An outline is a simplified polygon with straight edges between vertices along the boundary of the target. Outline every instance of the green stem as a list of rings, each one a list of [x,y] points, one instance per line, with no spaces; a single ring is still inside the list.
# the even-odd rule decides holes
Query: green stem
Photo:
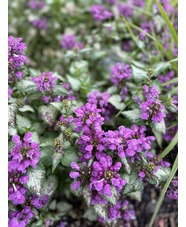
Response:
[[[164,158],[175,146],[178,142],[178,131],[175,136],[171,142],[160,155],[160,158]]]
[[[164,198],[167,190],[171,181],[173,178],[178,168],[178,154],[177,156],[173,166],[169,177],[162,191],[158,201],[154,212],[150,222],[149,227],[152,227],[153,224],[160,208]]]

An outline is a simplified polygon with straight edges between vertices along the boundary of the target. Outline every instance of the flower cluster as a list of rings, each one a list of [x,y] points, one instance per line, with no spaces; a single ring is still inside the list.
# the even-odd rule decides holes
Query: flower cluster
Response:
[[[143,86],[144,92],[144,94],[146,98],[146,101],[140,105],[141,111],[141,118],[145,120],[147,120],[153,123],[159,122],[158,123],[162,122],[164,117],[166,116],[165,113],[163,113],[164,106],[162,105],[160,100],[158,99],[159,97],[159,92],[157,91],[155,86],[150,87],[150,88],[146,85]]]
[[[30,132],[26,133],[25,135],[23,144],[21,141],[19,135],[14,135],[12,139],[12,141],[16,143],[14,149],[11,150],[11,153],[12,159],[9,163],[9,169],[10,171],[16,169],[19,171],[22,171],[20,172],[25,173],[27,168],[30,166],[31,166],[34,168],[36,168],[36,164],[38,163],[41,152],[40,154],[39,149],[39,145],[35,142],[31,142],[32,133]]]
[[[45,2],[44,1],[40,1],[38,2],[34,0],[30,0],[29,5],[29,7],[35,10],[37,10],[41,9],[45,6]]]
[[[112,13],[106,10],[105,10],[103,5],[93,5],[90,10],[93,15],[94,19],[97,20],[102,21],[108,19],[112,17]]]
[[[151,136],[146,137],[144,132],[147,128],[144,126],[139,127],[133,124],[132,129],[126,128],[124,126],[120,126],[118,131],[109,131],[105,133],[105,138],[103,138],[103,142],[105,147],[108,149],[112,150],[112,152],[118,152],[118,156],[121,158],[126,157],[130,157],[130,161],[134,163],[134,158],[135,156],[138,160],[139,158],[138,152],[139,153],[143,151],[143,149],[147,151],[151,149],[151,141],[155,140],[155,137]]]
[[[22,72],[19,71],[22,65],[27,63],[27,58],[24,53],[24,50],[26,47],[25,43],[21,42],[22,38],[17,38],[16,40],[13,36],[9,36],[8,39],[8,66],[9,80],[15,80],[16,78],[21,79],[22,77]]]
[[[172,199],[178,200],[178,176],[175,176],[171,182],[167,191],[167,194],[166,195],[168,198],[174,200]]]
[[[122,165],[120,162],[116,162],[112,167],[112,162],[113,162],[112,158],[109,156],[105,155],[105,157],[102,156],[99,161],[95,161],[93,164],[93,167],[92,176],[90,180],[91,182],[89,185],[90,190],[95,190],[99,193],[97,194],[103,195],[103,194],[108,197],[110,197],[112,196],[112,192],[111,187],[113,186],[118,191],[120,191],[122,188],[126,183],[127,182],[123,179],[119,177],[121,176],[117,173],[120,169]]]
[[[119,4],[118,9],[119,7],[119,12],[120,16],[124,15],[126,17],[131,17],[132,15],[133,9],[125,4]]]
[[[36,164],[38,163],[40,155],[39,148],[38,144],[34,142],[31,142],[32,132],[25,133],[24,142],[23,144],[18,135],[13,135],[12,141],[15,142],[15,147],[11,150],[11,154],[9,154],[8,169],[8,192],[9,194],[8,199],[15,205],[22,205],[22,211],[15,211],[9,214],[9,227],[19,226],[23,227],[27,225],[29,220],[34,216],[34,214],[31,209],[32,205],[33,206],[38,209],[39,209],[46,203],[48,199],[48,195],[39,197],[34,194],[29,197],[27,193],[26,185],[29,179],[29,177],[26,173],[28,167],[36,168]]]
[[[43,18],[39,18],[33,21],[32,20],[32,25],[38,28],[39,29],[41,29],[46,30],[48,26],[47,22],[47,18],[45,17]]]
[[[72,49],[75,47],[79,48],[77,49],[82,49],[84,47],[83,43],[79,42],[81,43],[77,43],[76,40],[76,36],[72,35],[68,35],[64,34],[63,37],[62,42],[61,40],[61,45],[63,49],[71,50]]]
[[[87,98],[88,103],[97,105],[97,106],[101,111],[102,116],[104,116],[105,120],[109,121],[109,116],[111,116],[111,114],[114,110],[113,111],[113,107],[108,101],[108,100],[110,96],[107,92],[103,92],[100,96],[98,91],[94,91],[93,93],[88,95],[88,100]]]
[[[96,151],[101,151],[104,149],[101,143],[102,136],[104,133],[101,127],[101,125],[103,125],[104,118],[99,114],[101,110],[96,108],[98,107],[94,104],[87,103],[86,105],[76,109],[74,111],[77,117],[75,118],[74,119],[74,123],[76,127],[75,130],[77,132],[81,132],[82,129],[84,132],[82,136],[81,134],[81,138],[78,142],[78,144],[81,144],[80,149],[80,151],[84,154],[83,158],[88,159],[92,156],[92,152],[98,150]]]
[[[52,72],[46,73],[43,72],[42,74],[37,77],[31,78],[32,81],[36,82],[36,84],[39,88],[39,91],[42,91],[51,92],[53,88],[56,84],[53,82],[58,79],[55,77],[53,77],[53,73]]]
[[[125,83],[129,78],[130,77],[132,76],[132,70],[129,65],[125,65],[123,68],[120,63],[116,63],[116,66],[111,67],[112,72],[113,70],[111,77],[110,75],[111,81],[115,84],[113,85],[120,87],[121,89],[122,85],[125,85]]]

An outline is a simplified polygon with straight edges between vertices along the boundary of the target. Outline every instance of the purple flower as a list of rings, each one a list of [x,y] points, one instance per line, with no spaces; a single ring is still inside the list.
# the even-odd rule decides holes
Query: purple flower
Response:
[[[22,38],[19,38],[15,39],[14,37],[10,36],[8,38],[8,66],[9,80],[14,80],[19,79],[19,74],[22,72],[17,72],[18,69],[19,71],[22,65],[27,63],[27,58],[25,55],[24,50],[26,47],[25,43],[21,42]]]
[[[40,19],[42,18],[39,18],[33,21],[32,24],[34,26],[38,28],[38,29],[42,29],[46,30],[48,28],[47,19],[45,16],[44,18]]]
[[[120,63],[116,63],[116,66],[111,67],[112,72],[113,70],[111,77],[110,75],[111,80],[114,84],[115,86],[119,86],[121,89],[122,85],[125,85],[125,83],[129,78],[130,77],[132,76],[132,70],[128,67],[130,67],[129,65],[125,65],[123,68]]]
[[[109,121],[109,116],[111,116],[111,115],[114,110],[112,106],[108,101],[108,100],[110,96],[107,92],[103,92],[100,96],[99,93],[96,89],[96,91],[94,91],[94,93],[88,95],[88,99],[87,99],[90,104],[94,104],[97,105],[97,106],[101,111],[102,116],[104,116],[105,120]]]
[[[43,1],[36,2],[35,0],[30,0],[29,5],[29,7],[35,10],[39,10],[43,8],[45,6],[45,2]]]
[[[79,42],[81,43],[77,43],[76,40],[76,36],[71,35],[67,35],[65,34],[64,33],[63,38],[61,42],[61,44],[64,50],[65,49],[70,50],[74,48],[75,47],[79,48],[77,49],[82,49],[84,47],[83,43]]]
[[[32,143],[30,137],[31,139],[32,134],[33,133],[29,132],[25,134],[24,143],[22,143],[19,136],[18,135],[14,135],[12,139],[12,141],[16,143],[15,147],[11,150],[12,161],[9,161],[9,171],[16,169],[21,172],[24,173],[26,172],[26,167],[27,169],[30,165],[31,166],[34,168],[36,168],[36,164],[38,163],[40,154],[41,154],[39,151],[39,145],[35,142]]]
[[[141,117],[142,119],[152,121],[152,123],[154,123],[158,122],[158,123],[162,122],[164,117],[166,116],[163,112],[164,106],[160,103],[162,102],[158,99],[159,97],[159,93],[153,85],[150,89],[149,91],[149,87],[146,85],[144,86],[143,87],[144,91],[144,95],[145,95],[147,101],[143,102],[145,103],[140,104],[141,112]]]
[[[178,200],[178,176],[175,176],[171,182],[167,191],[167,194],[166,195],[169,199],[174,200]]]
[[[169,81],[170,80],[177,78],[176,77],[174,71],[169,71],[171,72],[167,73],[163,76],[164,75],[159,75],[158,77],[159,81],[161,84]],[[174,83],[166,85],[165,86],[167,89],[175,86],[178,82],[174,82]]]
[[[106,19],[108,19],[112,17],[112,13],[106,10],[105,10],[103,5],[93,5],[90,10],[93,15],[94,19],[97,20],[102,21]]]
[[[32,81],[36,82],[36,84],[39,88],[40,91],[48,91],[46,92],[52,91],[53,87],[57,85],[53,82],[58,79],[55,77],[53,77],[53,73],[52,72],[46,73],[43,72],[42,74],[37,77],[31,78]]]
[[[89,186],[90,189],[92,190],[96,190],[100,195],[104,194],[108,197],[111,197],[112,195],[111,186],[116,187],[114,188],[118,191],[120,191],[122,188],[126,183],[126,181],[124,179],[120,178],[120,175],[116,173],[120,170],[121,166],[121,164],[122,163],[118,162],[114,164],[116,165],[112,166],[112,158],[109,156],[104,156],[106,157],[101,157],[99,161],[100,162],[96,161],[93,163],[93,167],[92,176],[90,180],[91,182]]]
[[[119,12],[120,16],[124,15],[126,17],[131,17],[132,15],[133,9],[130,7],[124,4],[119,4]]]

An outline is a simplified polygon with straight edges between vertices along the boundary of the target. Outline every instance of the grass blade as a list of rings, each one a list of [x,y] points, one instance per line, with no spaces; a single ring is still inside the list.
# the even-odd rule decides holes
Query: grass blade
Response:
[[[158,201],[154,212],[150,222],[149,227],[152,227],[153,224],[160,208],[163,201],[165,195],[170,183],[174,176],[178,168],[178,154],[177,156],[173,166],[169,177],[162,191]]]
[[[173,79],[169,81],[162,84],[161,85],[161,86],[165,86],[169,84],[171,84],[178,81],[178,78],[174,78],[176,79]]]
[[[178,48],[178,37],[174,28],[167,15],[160,3],[159,4],[157,0],[155,0],[158,6],[162,16],[164,19],[171,34]]]
[[[160,158],[163,158],[174,148],[178,141],[178,132],[177,132],[174,138],[171,142],[160,155]]]

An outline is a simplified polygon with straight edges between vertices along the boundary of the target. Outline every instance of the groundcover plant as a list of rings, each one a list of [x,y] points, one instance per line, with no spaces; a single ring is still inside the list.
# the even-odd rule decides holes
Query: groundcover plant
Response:
[[[56,226],[71,226],[67,217],[71,217],[70,221],[84,219],[88,220],[84,225],[78,224],[73,226],[95,226],[99,222],[101,226],[116,226],[119,220],[122,226],[140,226],[136,217],[137,209],[134,201],[143,201],[144,186],[148,185],[159,191],[159,198],[146,226],[153,226],[160,208],[165,198],[177,205],[178,193],[178,160],[177,156],[178,126],[177,122],[178,114],[178,76],[178,40],[177,36],[178,28],[178,21],[177,0],[130,0],[126,1],[114,0],[48,0],[44,1],[34,0],[9,0],[8,74],[8,134],[9,141],[8,164],[8,227],[39,226],[43,227]]]

